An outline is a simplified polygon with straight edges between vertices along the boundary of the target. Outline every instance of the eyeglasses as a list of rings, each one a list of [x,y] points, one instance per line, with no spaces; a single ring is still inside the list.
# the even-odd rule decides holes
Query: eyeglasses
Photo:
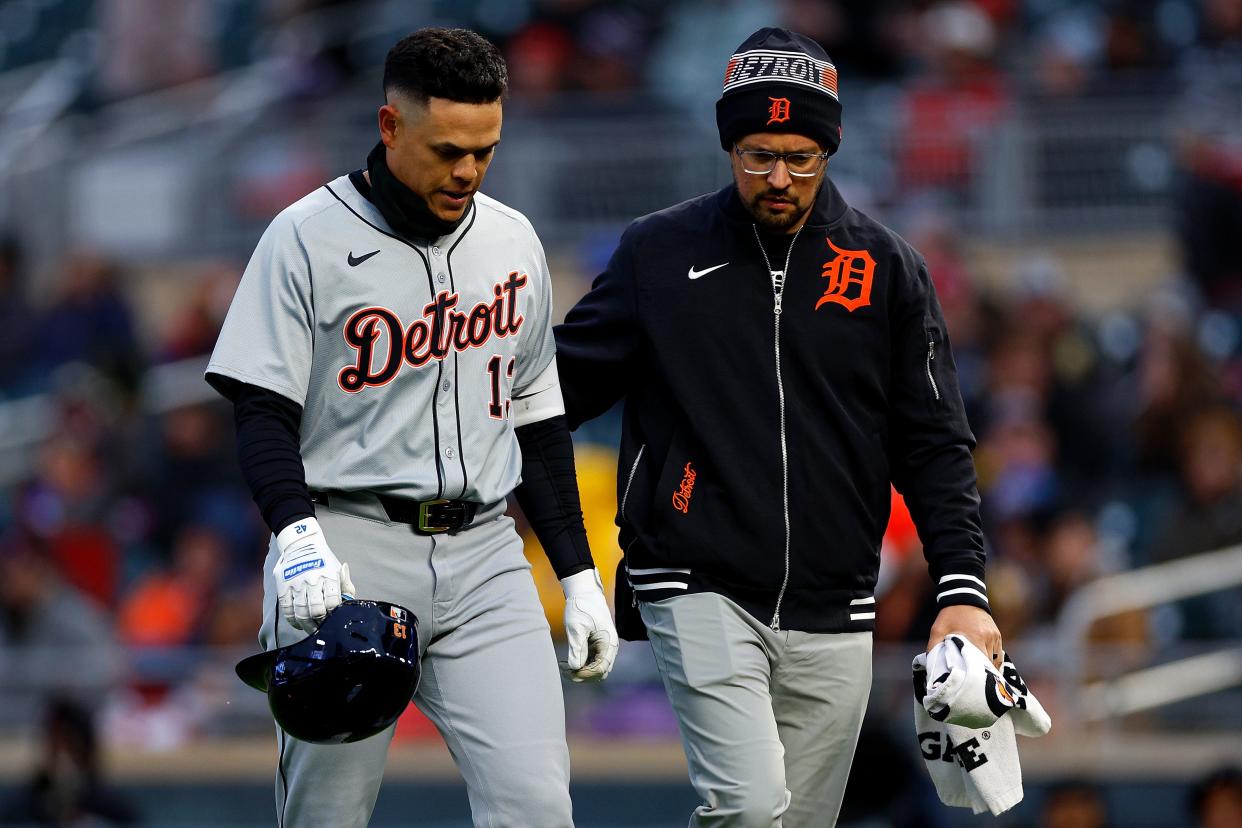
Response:
[[[768,175],[774,170],[778,160],[784,161],[789,175],[797,177],[813,177],[821,171],[822,164],[829,156],[829,152],[817,153],[780,153],[758,150],[745,150],[735,146],[734,151],[741,160],[744,171],[754,175]]]

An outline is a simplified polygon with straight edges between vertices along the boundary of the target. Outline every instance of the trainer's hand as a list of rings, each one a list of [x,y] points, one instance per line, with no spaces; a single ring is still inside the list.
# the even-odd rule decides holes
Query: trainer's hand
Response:
[[[347,564],[342,565],[329,547],[317,521],[313,516],[293,522],[282,530],[276,537],[279,556],[273,571],[275,578],[279,607],[286,620],[297,629],[309,633],[314,631],[330,611],[356,594],[350,578]]]
[[[560,665],[566,674],[573,682],[600,681],[607,677],[612,668],[618,649],[618,637],[597,569],[592,568],[561,579],[561,583],[566,600],[564,624],[568,642],[568,659]]]
[[[963,635],[991,660],[998,669],[1001,665],[1003,656],[1002,637],[991,615],[981,608],[968,605],[951,605],[940,610],[932,627],[926,650],[928,652],[943,641],[945,637],[953,633],[959,633]]]

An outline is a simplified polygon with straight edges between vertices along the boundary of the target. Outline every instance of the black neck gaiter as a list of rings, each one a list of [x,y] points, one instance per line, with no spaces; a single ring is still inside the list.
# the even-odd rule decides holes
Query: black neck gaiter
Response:
[[[403,184],[393,175],[386,162],[386,148],[381,141],[368,155],[367,164],[370,181],[370,190],[367,197],[377,208],[394,231],[403,238],[428,240],[439,238],[454,232],[470,212],[468,208],[458,220],[447,221],[436,216],[430,209],[423,198],[416,194]]]

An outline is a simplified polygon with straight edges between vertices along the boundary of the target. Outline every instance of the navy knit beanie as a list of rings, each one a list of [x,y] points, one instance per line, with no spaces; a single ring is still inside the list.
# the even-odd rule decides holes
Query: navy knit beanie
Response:
[[[749,134],[765,132],[788,132],[804,135],[815,140],[830,153],[835,153],[841,140],[841,105],[838,98],[837,71],[824,49],[808,37],[783,29],[767,27],[756,31],[739,46],[729,61],[725,72],[723,94],[716,104],[716,115],[722,148],[729,151],[739,138]]]

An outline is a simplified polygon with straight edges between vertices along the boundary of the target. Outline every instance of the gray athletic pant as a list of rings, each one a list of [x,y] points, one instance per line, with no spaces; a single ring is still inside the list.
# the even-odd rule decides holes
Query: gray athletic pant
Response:
[[[691,815],[690,828],[831,828],[838,816],[871,685],[871,632],[824,634],[772,630],[727,598],[711,593],[696,593],[639,605],[656,661],[679,724],[692,784],[704,802]]]
[[[489,828],[570,828],[569,767],[562,689],[550,632],[518,537],[500,502],[479,516],[471,527],[453,534],[419,536],[406,524],[388,523],[373,496],[332,497],[330,510],[319,506],[316,514],[329,547],[348,568],[359,598],[397,602],[417,615],[423,674],[413,702],[437,726],[466,782],[474,825]],[[278,730],[280,758],[275,790],[280,828],[365,828],[377,797],[394,728],[354,744],[322,746],[301,742]],[[273,539],[265,564],[265,613],[259,641],[265,649],[289,644],[305,636],[279,617],[272,573],[277,553]],[[412,806],[411,821],[417,823],[417,809]]]

